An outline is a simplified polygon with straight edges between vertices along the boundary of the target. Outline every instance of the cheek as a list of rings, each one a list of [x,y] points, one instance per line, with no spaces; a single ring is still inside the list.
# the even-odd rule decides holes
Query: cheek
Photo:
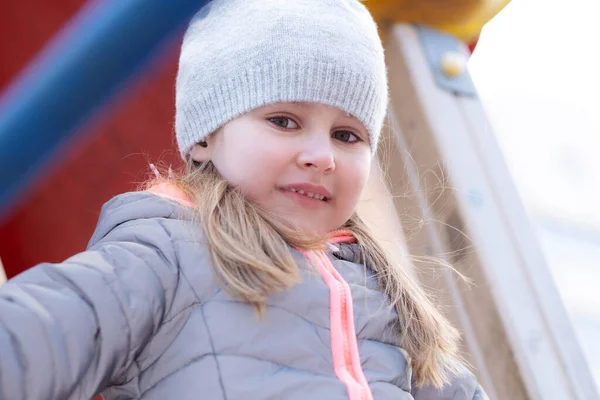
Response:
[[[369,157],[361,157],[359,160],[355,159],[344,168],[344,174],[343,178],[345,197],[347,199],[345,207],[352,208],[352,212],[357,204],[365,187],[366,187],[370,172],[371,158]]]
[[[238,140],[229,142],[224,146],[220,146],[212,158],[215,165],[223,177],[232,185],[239,188],[245,196],[260,203],[263,197],[269,195],[273,188],[277,183],[277,178],[279,173],[286,165],[282,153],[276,149],[272,149],[268,146],[262,146],[259,148],[254,141],[238,138]]]

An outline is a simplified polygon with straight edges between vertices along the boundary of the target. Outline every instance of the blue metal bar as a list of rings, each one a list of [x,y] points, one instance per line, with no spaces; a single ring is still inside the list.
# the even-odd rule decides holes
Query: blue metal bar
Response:
[[[71,135],[132,77],[176,34],[181,31],[194,14],[211,0],[104,0],[90,3],[66,27],[40,57],[33,63],[6,93],[0,101],[0,217],[25,189],[30,186],[35,175],[50,162]]]

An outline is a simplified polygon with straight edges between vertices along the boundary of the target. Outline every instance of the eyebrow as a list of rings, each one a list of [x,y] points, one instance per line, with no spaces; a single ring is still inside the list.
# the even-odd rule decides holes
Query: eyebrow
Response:
[[[302,102],[292,101],[286,103],[291,104],[299,107],[305,109],[312,107],[314,105],[309,102]],[[343,110],[342,118],[348,118],[354,120],[359,120],[355,116],[344,111]]]
[[[294,101],[289,103],[305,109],[310,107],[311,105],[305,102],[300,102]]]

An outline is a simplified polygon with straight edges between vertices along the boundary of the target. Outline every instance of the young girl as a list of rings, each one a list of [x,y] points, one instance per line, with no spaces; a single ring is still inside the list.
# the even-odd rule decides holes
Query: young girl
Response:
[[[457,334],[402,266],[392,264],[354,212],[367,179],[387,107],[387,82],[383,51],[374,20],[359,0],[215,0],[194,18],[183,40],[177,84],[176,137],[187,168],[183,176],[150,184],[147,190],[120,195],[105,204],[88,250],[59,264],[38,265],[0,287],[0,400],[90,399],[100,392],[105,399],[288,399],[359,400],[442,399],[487,399],[486,395],[458,359]]]

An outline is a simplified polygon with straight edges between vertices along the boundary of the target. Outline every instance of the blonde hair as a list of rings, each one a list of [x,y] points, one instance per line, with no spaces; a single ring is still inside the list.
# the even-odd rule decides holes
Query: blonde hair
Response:
[[[174,177],[171,182],[186,193],[196,205],[196,212],[212,257],[215,274],[229,294],[241,299],[254,306],[259,314],[263,314],[267,297],[276,292],[290,288],[300,282],[300,273],[290,251],[290,246],[305,249],[321,249],[325,238],[308,238],[279,218],[246,199],[241,193],[222,178],[211,161],[200,165],[189,161],[183,175]],[[361,219],[355,214],[341,228],[350,231],[358,240],[364,263],[374,272],[381,290],[388,296],[398,315],[398,331],[403,349],[409,354],[418,387],[428,383],[439,388],[449,382],[461,359],[458,350],[459,333],[434,305],[422,288],[402,267],[391,262],[385,251],[374,239]]]

